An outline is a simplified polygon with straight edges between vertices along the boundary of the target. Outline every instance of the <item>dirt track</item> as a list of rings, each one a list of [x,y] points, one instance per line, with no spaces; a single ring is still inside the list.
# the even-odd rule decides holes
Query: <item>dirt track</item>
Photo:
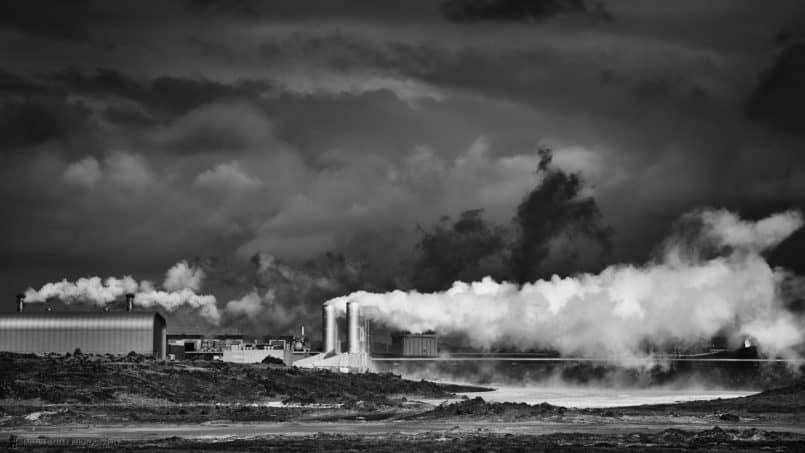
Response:
[[[14,432],[17,444],[25,448],[36,442],[38,451],[60,451],[65,444],[98,451],[329,451],[386,451],[390,452],[423,451],[552,451],[559,449],[574,451],[619,451],[627,447],[632,451],[769,451],[801,451],[805,446],[805,425],[727,423],[715,428],[701,421],[686,420],[675,423],[618,420],[603,424],[599,418],[569,422],[500,422],[455,420],[374,422],[205,423],[194,425],[166,425],[158,424],[38,427],[35,431],[27,430]],[[0,435],[2,445],[8,445],[10,433],[6,431]]]
[[[395,433],[414,434],[430,432],[484,432],[489,433],[542,435],[558,433],[581,432],[595,434],[606,434],[636,432],[658,432],[666,429],[703,430],[714,426],[713,421],[700,418],[680,417],[678,421],[665,417],[636,417],[609,419],[598,417],[579,417],[571,420],[561,421],[549,421],[491,422],[487,420],[402,420],[378,422],[297,422],[271,423],[260,422],[250,423],[212,422],[197,424],[142,424],[120,425],[67,425],[28,427],[15,430],[4,430],[0,436],[8,437],[10,433],[23,437],[58,437],[99,438],[121,440],[151,440],[175,436],[190,439],[212,439],[245,438],[264,436],[304,436],[319,433],[340,434],[382,435]],[[728,422],[721,421],[717,424],[723,428],[787,432],[805,435],[805,426],[797,424]]]

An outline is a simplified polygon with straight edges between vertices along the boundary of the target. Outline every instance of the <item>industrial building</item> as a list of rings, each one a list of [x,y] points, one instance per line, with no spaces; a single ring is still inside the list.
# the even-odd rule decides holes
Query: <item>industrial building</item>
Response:
[[[208,336],[196,334],[172,334],[167,336],[168,342],[168,359],[173,360],[193,359],[210,360],[221,360],[226,362],[243,363],[261,363],[268,357],[280,360],[289,365],[295,361],[307,357],[310,353],[310,346],[304,332],[303,326],[300,335],[276,335],[259,338],[228,334],[212,336]]]
[[[0,351],[43,354],[50,353],[72,353],[79,348],[83,353],[124,355],[133,352],[161,359],[166,358],[166,321],[159,313],[133,311],[133,296],[127,297],[128,311],[122,312],[99,311],[95,312],[23,312],[23,298],[18,296],[17,313],[0,314]]]
[[[339,311],[343,311],[345,307],[340,307],[333,303],[325,303],[322,308],[322,323],[323,329],[322,336],[323,352],[294,363],[295,366],[312,368],[327,369],[345,372],[368,372],[370,362],[369,353],[369,347],[371,343],[370,326],[368,319],[362,312],[359,302],[355,301],[347,301],[346,306],[347,345],[346,352],[342,350],[339,338],[337,316]],[[419,357],[423,358],[438,357],[438,335],[431,332],[414,334],[407,332],[392,333],[391,354],[404,357]]]
[[[295,366],[306,368],[323,369],[345,372],[366,372],[369,368],[369,356],[368,351],[369,337],[368,320],[362,315],[359,303],[355,301],[350,301],[346,303],[347,326],[347,351],[342,353],[339,340],[337,317],[337,311],[334,304],[323,304],[323,317],[322,321],[323,329],[322,338],[323,352],[294,362]]]
[[[133,311],[134,295],[126,295],[127,311],[98,311],[86,312],[62,311],[31,312],[23,311],[24,299],[18,295],[18,313],[0,314],[0,350],[18,353],[71,353],[78,349],[85,353],[123,355],[132,352],[148,355],[161,359],[180,360],[192,359],[213,360],[241,363],[262,363],[268,358],[279,359],[288,365],[351,372],[366,372],[370,367],[370,324],[357,301],[349,301],[343,305],[327,304],[323,306],[322,353],[311,355],[309,342],[302,327],[300,335],[267,336],[262,338],[247,338],[239,334],[209,336],[196,334],[178,334],[166,335],[166,320],[157,312]],[[400,357],[438,357],[438,336],[432,333],[414,334],[406,333],[392,333],[390,353]],[[339,335],[339,314],[346,314],[346,343],[343,349]]]
[[[391,347],[391,353],[398,356],[411,357],[434,357],[438,356],[438,336],[435,334],[414,334],[406,332],[396,332],[391,335],[392,342]]]

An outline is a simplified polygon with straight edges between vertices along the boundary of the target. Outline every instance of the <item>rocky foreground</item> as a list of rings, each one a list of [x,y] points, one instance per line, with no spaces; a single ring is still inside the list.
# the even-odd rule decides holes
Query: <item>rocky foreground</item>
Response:
[[[415,435],[395,434],[381,437],[373,436],[319,434],[305,437],[284,437],[216,442],[194,441],[173,438],[144,443],[123,443],[119,446],[131,451],[244,451],[299,452],[323,451],[334,452],[467,452],[541,452],[556,451],[589,452],[651,451],[672,452],[706,451],[717,452],[754,452],[783,451],[798,452],[805,451],[805,436],[754,430],[726,430],[716,427],[700,431],[689,431],[669,429],[654,433],[601,434],[565,433],[537,436],[488,433],[468,433],[452,432]]]
[[[408,402],[410,398],[453,398],[456,392],[481,391],[485,388],[406,380],[395,374],[345,374],[319,370],[306,370],[273,365],[241,365],[217,361],[175,362],[157,361],[137,355],[122,357],[92,355],[40,356],[2,353],[0,357],[0,427],[36,424],[152,422],[156,421],[194,423],[224,419],[240,421],[285,421],[313,415],[329,416],[334,411],[346,417],[358,411],[372,417],[387,416],[396,410],[412,410],[418,405]]]
[[[463,399],[459,393],[484,389],[403,379],[395,374],[345,374],[289,368],[275,365],[240,365],[217,362],[164,362],[133,355],[125,357],[79,355],[38,357],[29,355],[0,354],[0,440],[43,451],[61,451],[66,446],[98,451],[204,451],[622,451],[805,451],[805,381],[742,398],[672,404],[601,409],[572,409],[546,404],[488,403],[481,398]],[[420,401],[433,399],[446,402],[433,405]],[[113,443],[96,443],[101,438]]]

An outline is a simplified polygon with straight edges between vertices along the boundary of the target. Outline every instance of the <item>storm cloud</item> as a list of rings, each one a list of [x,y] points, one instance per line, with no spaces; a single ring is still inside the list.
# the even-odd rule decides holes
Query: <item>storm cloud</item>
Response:
[[[644,262],[681,214],[702,207],[726,208],[754,220],[785,209],[805,209],[805,136],[797,106],[802,104],[803,5],[799,2],[712,1],[707,3],[542,1],[356,2],[156,2],[147,7],[88,0],[67,8],[59,2],[13,2],[1,8],[0,51],[6,64],[0,72],[0,189],[8,219],[0,227],[0,284],[12,309],[11,294],[52,281],[98,275],[131,275],[162,282],[165,270],[182,259],[216,257],[253,270],[250,259],[263,253],[294,269],[334,251],[363,264],[367,282],[392,286],[399,263],[413,260],[418,225],[428,228],[444,216],[480,208],[491,224],[509,224],[524,196],[538,184],[539,148],[552,148],[556,167],[581,174],[584,197],[595,198],[603,223],[613,228],[610,262]],[[286,304],[291,292],[253,279],[227,283],[207,272],[224,317],[247,317],[260,306],[277,318],[276,329],[293,329],[297,320],[317,317],[308,300]],[[769,259],[802,274],[805,239],[800,231],[780,244]],[[332,287],[311,286],[309,299],[334,297],[333,291],[360,290],[339,277]]]

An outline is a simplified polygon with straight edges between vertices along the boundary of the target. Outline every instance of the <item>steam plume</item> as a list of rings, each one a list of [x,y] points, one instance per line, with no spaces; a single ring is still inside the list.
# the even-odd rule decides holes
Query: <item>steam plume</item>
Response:
[[[99,307],[105,306],[129,293],[135,293],[134,304],[143,307],[159,307],[171,313],[183,305],[198,310],[200,315],[209,322],[216,324],[220,323],[220,314],[217,308],[215,295],[199,295],[194,291],[200,288],[204,275],[201,269],[190,267],[186,261],[180,261],[167,272],[163,290],[156,289],[151,281],[145,280],[139,282],[130,276],[119,278],[111,277],[103,280],[99,277],[80,278],[73,282],[66,280],[45,284],[38,291],[30,287],[25,293],[25,302],[44,302],[50,299],[58,299],[67,304],[80,303],[92,303]]]
[[[770,354],[793,354],[792,348],[803,343],[803,318],[787,309],[779,284],[786,271],[771,268],[760,253],[772,248],[803,225],[802,213],[793,211],[776,214],[757,222],[744,221],[728,211],[697,211],[683,217],[682,223],[697,225],[669,238],[656,259],[642,266],[624,265],[610,266],[601,273],[562,278],[556,276],[520,286],[487,278],[472,283],[456,282],[446,292],[428,293],[395,291],[387,293],[357,292],[327,301],[343,312],[348,299],[358,301],[368,316],[394,328],[415,331],[434,330],[441,333],[465,333],[475,347],[489,347],[500,342],[525,348],[538,347],[557,349],[561,354],[608,358],[624,365],[640,363],[650,354],[646,342],[658,346],[689,345],[709,340],[716,334],[728,331],[737,345],[747,335],[755,338],[763,352]],[[706,249],[719,251],[709,256],[702,252]]]
[[[37,291],[30,287],[25,293],[25,302],[44,302],[50,299],[58,299],[68,304],[81,301],[91,302],[98,306],[104,306],[128,293],[133,293],[138,291],[140,284],[129,275],[119,279],[112,277],[103,280],[99,277],[80,278],[74,282],[70,282],[65,279],[59,282],[47,283]]]
[[[230,301],[225,305],[224,312],[232,319],[236,319],[240,321],[247,319],[270,318],[276,325],[287,325],[299,320],[299,313],[290,312],[282,304],[278,302],[276,294],[274,290],[270,289],[261,297],[256,288],[254,289],[239,299]]]
[[[146,307],[150,307],[157,306],[171,312],[185,305],[194,309],[198,310],[200,315],[208,321],[215,324],[219,323],[221,318],[216,303],[216,298],[212,295],[199,295],[189,289],[184,289],[172,292],[153,290],[139,293],[135,295],[134,304]]]
[[[162,286],[169,291],[179,291],[185,289],[190,289],[194,291],[199,291],[201,287],[205,275],[204,271],[201,267],[189,265],[187,261],[184,260],[177,263],[167,271],[165,280]]]

